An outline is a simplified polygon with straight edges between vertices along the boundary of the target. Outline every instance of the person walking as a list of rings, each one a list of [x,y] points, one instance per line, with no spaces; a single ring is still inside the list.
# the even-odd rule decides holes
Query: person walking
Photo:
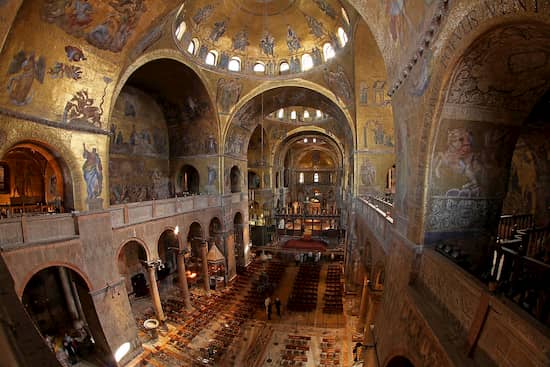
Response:
[[[275,302],[275,304],[277,315],[280,319],[281,315],[281,302],[279,298],[280,297],[276,297],[274,304]]]
[[[271,298],[269,296],[264,300],[265,308],[268,319],[269,321],[271,314]]]

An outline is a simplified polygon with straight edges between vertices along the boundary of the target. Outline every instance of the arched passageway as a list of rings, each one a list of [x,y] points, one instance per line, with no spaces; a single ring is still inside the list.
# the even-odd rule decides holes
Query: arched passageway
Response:
[[[105,364],[113,363],[110,351],[95,309],[88,285],[82,276],[77,272],[67,267],[61,266],[50,266],[38,272],[31,277],[23,290],[22,303],[39,331],[58,360],[74,363],[80,360],[86,360],[94,363],[101,362]]]
[[[30,212],[55,213],[70,211],[74,209],[74,202],[71,175],[65,163],[55,151],[40,142],[29,141],[16,144],[0,159],[0,205],[4,216]]]

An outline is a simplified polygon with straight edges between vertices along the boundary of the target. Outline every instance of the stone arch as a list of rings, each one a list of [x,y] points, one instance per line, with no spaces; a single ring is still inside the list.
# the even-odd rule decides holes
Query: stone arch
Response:
[[[180,236],[175,233],[175,227],[164,227],[164,228],[157,241],[157,251],[160,259],[164,265],[163,269],[159,269],[158,274],[159,280],[169,274],[176,271],[177,267],[177,260],[176,256],[177,254],[176,250],[181,248],[180,240]]]
[[[447,12],[442,13],[441,29],[437,30],[437,48],[421,47],[415,56],[412,70],[408,74],[408,82],[394,83],[391,93],[396,104],[407,98],[413,98],[408,101],[426,104],[427,109],[422,115],[418,130],[417,140],[425,143],[420,145],[419,152],[409,152],[409,141],[412,133],[405,124],[396,124],[395,130],[397,158],[396,171],[407,172],[412,164],[409,156],[415,155],[423,164],[419,164],[420,169],[413,175],[398,175],[394,208],[395,216],[411,217],[418,218],[418,222],[409,224],[408,233],[413,241],[423,242],[425,223],[425,207],[423,203],[428,201],[428,190],[409,191],[408,187],[424,187],[428,180],[431,153],[430,149],[434,146],[437,128],[445,101],[445,92],[448,88],[451,76],[448,70],[453,70],[466,50],[479,37],[493,28],[515,22],[543,22],[548,25],[548,20],[531,7],[526,11],[520,7],[516,8],[510,3],[505,12],[490,12],[484,2],[472,2],[463,7],[453,7]],[[411,116],[403,115],[397,109],[394,113],[395,121],[409,121]],[[375,34],[377,41],[382,44],[380,37]],[[447,22],[443,19],[453,19],[453,22]]]
[[[423,237],[426,244],[446,242],[469,259],[471,272],[478,273],[487,256],[486,249],[491,237],[495,234],[507,182],[501,177],[507,177],[513,151],[520,129],[534,106],[550,87],[550,64],[548,60],[550,53],[550,24],[523,21],[517,22],[502,22],[487,28],[464,46],[460,55],[454,61],[446,80],[440,82],[439,97],[436,110],[430,123],[430,146],[425,153],[428,163],[428,171],[424,173],[428,189],[424,193],[427,204]],[[451,207],[457,208],[452,213],[447,209]]]
[[[38,153],[45,162],[47,167],[35,167],[40,169],[44,168],[44,172],[33,172],[43,176],[38,180],[41,187],[40,197],[36,199],[46,204],[53,203],[59,211],[63,210],[70,211],[74,209],[73,181],[73,175],[69,167],[66,162],[53,147],[48,144],[33,140],[24,140],[15,144],[8,149],[2,159],[9,160],[8,153],[18,152],[26,157],[29,157],[31,162],[37,160],[34,154]],[[9,196],[19,196],[22,200],[27,197],[26,187],[17,187],[17,179],[13,170],[9,175],[15,180],[15,186]],[[20,190],[16,195],[12,195],[13,190]],[[23,205],[32,203],[22,201]],[[26,169],[32,169],[27,164]],[[34,188],[32,195],[36,194]],[[28,186],[26,181],[23,186]],[[14,163],[12,168],[16,168]],[[23,173],[26,175],[27,171]]]
[[[5,134],[6,138],[5,143],[0,146],[0,157],[4,157],[11,150],[19,146],[35,149],[48,158],[56,161],[60,168],[63,180],[65,183],[64,196],[64,202],[67,202],[66,210],[83,210],[85,207],[85,202],[86,196],[84,192],[81,193],[81,186],[85,185],[82,174],[81,154],[75,153],[71,147],[70,140],[70,134],[59,134],[53,132],[52,128],[45,128],[37,129],[33,123],[22,120],[13,121],[17,123],[17,135],[13,134]],[[0,129],[0,136],[4,132]]]
[[[28,283],[32,277],[41,271],[47,268],[52,267],[64,267],[74,271],[84,280],[90,292],[95,291],[94,286],[86,272],[82,270],[76,265],[71,263],[59,261],[51,261],[43,263],[29,271],[25,276],[21,284],[17,290],[17,294],[20,300],[22,299],[23,293]]]
[[[177,61],[193,71],[197,76],[205,88],[209,95],[211,106],[217,108],[215,95],[211,94],[214,93],[206,87],[208,80],[202,68],[198,67],[195,63],[188,61],[178,49],[157,49],[141,55],[134,61],[125,67],[120,75],[118,82],[114,89],[110,103],[110,108],[108,116],[111,117],[115,103],[122,89],[134,72],[146,64],[156,60],[167,59]],[[218,115],[217,110],[215,114],[216,121],[219,127]]]
[[[274,86],[270,83],[265,83],[252,90],[238,102],[229,118],[223,134],[224,154],[244,155],[242,151],[236,151],[239,146],[246,146],[255,128],[258,124],[258,120],[253,121],[250,119],[262,113],[261,100],[265,101],[263,111],[266,115],[279,109],[285,107],[289,104],[288,98],[292,98],[293,104],[300,104],[307,105],[312,104],[329,113],[337,120],[346,122],[342,135],[346,136],[351,150],[354,145],[355,135],[354,120],[349,110],[341,104],[332,92],[322,85],[304,80],[298,81],[287,81],[283,84]],[[280,97],[274,99],[276,95]]]
[[[133,241],[139,243],[144,249],[146,253],[147,259],[148,260],[150,260],[152,255],[151,254],[151,250],[144,240],[141,239],[136,237],[130,237],[125,240],[117,247],[115,260],[116,258],[117,260],[120,255],[121,251],[126,244]]]

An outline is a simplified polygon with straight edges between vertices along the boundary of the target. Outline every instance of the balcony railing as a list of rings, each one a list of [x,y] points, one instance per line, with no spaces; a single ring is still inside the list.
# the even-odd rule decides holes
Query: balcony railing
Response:
[[[488,247],[491,258],[488,268],[480,276],[480,280],[487,284],[490,290],[511,300],[544,324],[550,326],[550,265],[550,227],[540,228],[522,228],[533,224],[531,215],[520,215],[516,216],[503,216],[499,224],[499,238]],[[468,260],[461,253],[459,248],[453,248],[448,245],[440,244],[436,246],[436,250],[464,268],[469,268]]]
[[[156,200],[144,202],[132,203],[112,206],[108,210],[111,214],[112,227],[116,228],[133,224],[141,223],[156,218],[169,216],[193,211],[221,206],[221,199],[219,195],[195,195],[193,196],[181,197],[162,200]],[[242,193],[232,194],[232,203],[237,203],[241,202]]]
[[[77,236],[78,231],[72,214],[53,214],[51,215],[30,215],[32,216],[23,215],[18,217],[0,220],[0,246],[4,249],[15,247],[25,244],[48,242],[73,238]]]

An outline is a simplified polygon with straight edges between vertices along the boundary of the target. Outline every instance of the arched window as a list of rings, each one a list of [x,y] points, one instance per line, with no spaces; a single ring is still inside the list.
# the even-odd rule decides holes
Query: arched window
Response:
[[[206,64],[209,65],[216,65],[217,57],[217,52],[215,51],[210,51],[207,55],[205,61]]]
[[[323,52],[325,61],[326,61],[334,57],[335,56],[335,52],[334,49],[330,43],[325,43],[323,47]]]
[[[290,66],[288,62],[284,61],[280,63],[279,68],[280,73],[284,73],[289,71],[290,70]]]
[[[343,47],[347,44],[348,40],[348,37],[343,28],[339,27],[337,32],[341,47]]]
[[[196,39],[192,39],[189,44],[187,50],[188,53],[192,55],[194,55],[196,51],[198,48],[198,40]]]
[[[296,120],[297,118],[297,112],[294,110],[292,110],[290,116],[291,120]]]
[[[283,119],[284,117],[284,108],[283,110],[282,108],[278,111],[277,116],[279,119]]]
[[[315,172],[313,176],[313,181],[314,183],[318,183],[319,181],[319,173]]]
[[[347,13],[345,9],[343,8],[341,8],[342,17],[343,17],[345,21],[349,26],[350,22],[350,21]]]
[[[177,27],[175,31],[175,35],[179,42],[180,41],[181,41],[186,30],[186,25],[185,21],[181,21],[179,25]]]
[[[257,73],[265,73],[265,66],[262,62],[258,62],[254,64],[253,71]]]
[[[302,183],[303,185],[304,181],[304,174],[305,173],[301,172],[299,174],[299,183]]]
[[[237,72],[241,70],[241,63],[240,58],[236,57],[233,57],[229,62],[228,66],[228,70]]]
[[[306,109],[303,114],[303,118],[305,119],[309,119],[310,117],[310,115],[308,111]]]
[[[305,53],[307,54],[302,55],[302,71],[306,71],[310,69],[314,66],[313,60],[311,56],[312,55]]]
[[[320,110],[316,110],[316,118],[318,119],[322,118],[322,112]]]

